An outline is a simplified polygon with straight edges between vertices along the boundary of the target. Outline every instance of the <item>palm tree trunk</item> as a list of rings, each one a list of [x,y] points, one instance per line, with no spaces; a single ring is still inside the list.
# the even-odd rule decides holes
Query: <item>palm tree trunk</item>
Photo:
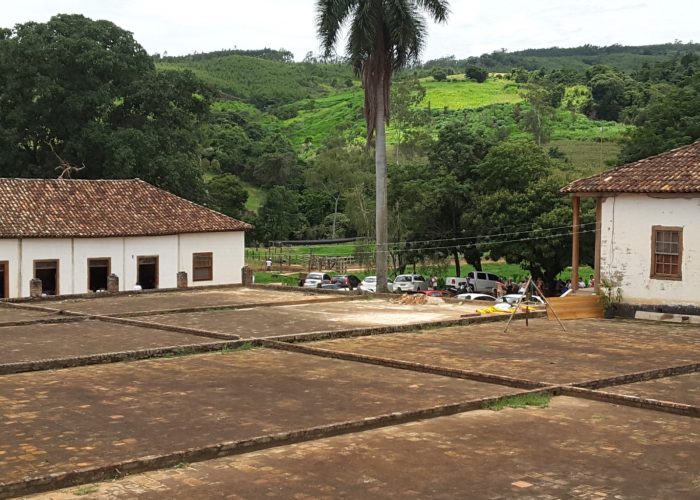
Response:
[[[384,84],[378,84],[374,87],[376,112],[375,131],[376,136],[375,149],[376,195],[376,244],[377,292],[387,292],[387,259],[388,255],[387,200],[386,144],[385,117],[385,107]]]

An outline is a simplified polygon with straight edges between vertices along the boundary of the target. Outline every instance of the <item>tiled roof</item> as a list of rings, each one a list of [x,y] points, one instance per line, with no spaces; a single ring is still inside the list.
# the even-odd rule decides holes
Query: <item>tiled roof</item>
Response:
[[[28,238],[149,236],[189,233],[235,231],[248,230],[252,226],[181,198],[139,180],[70,180],[0,179],[0,238]]]
[[[597,175],[577,180],[564,187],[560,192],[567,193],[595,193],[599,192],[628,193],[700,193],[700,140],[689,145],[678,148],[606,171]]]

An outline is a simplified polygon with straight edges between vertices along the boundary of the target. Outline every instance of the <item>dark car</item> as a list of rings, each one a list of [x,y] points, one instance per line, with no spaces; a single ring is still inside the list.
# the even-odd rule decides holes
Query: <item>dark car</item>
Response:
[[[343,287],[353,289],[357,288],[361,281],[357,276],[353,275],[346,274],[344,275],[337,275],[332,277],[331,282],[333,284],[338,284]]]

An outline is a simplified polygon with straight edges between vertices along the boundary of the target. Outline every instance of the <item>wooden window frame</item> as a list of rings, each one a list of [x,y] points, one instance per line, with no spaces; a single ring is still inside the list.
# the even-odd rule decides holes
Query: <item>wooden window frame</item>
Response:
[[[92,261],[102,261],[107,260],[107,277],[111,274],[111,257],[93,257],[87,259],[87,275],[86,279],[88,292],[92,291],[91,290],[90,285],[90,271],[91,267],[90,265]]]
[[[36,278],[37,264],[45,262],[56,262],[56,278],[55,276],[56,284],[54,296],[60,296],[60,259],[37,259],[33,261],[33,277]],[[43,282],[42,284],[42,294],[43,292]]]
[[[652,226],[651,243],[651,257],[650,278],[659,280],[682,281],[683,246],[683,228],[674,226]],[[659,274],[656,271],[656,258],[657,254],[656,250],[657,234],[660,232],[678,232],[678,273],[673,275]]]
[[[4,278],[2,282],[0,282],[0,287],[2,287],[3,292],[3,298],[9,298],[9,261],[0,261],[0,268],[3,268],[4,272]]]
[[[200,252],[192,254],[192,281],[195,282],[209,281],[213,281],[214,277],[213,272],[213,252]],[[198,257],[208,257],[211,263],[209,267],[209,278],[196,278],[195,273],[195,259]]]

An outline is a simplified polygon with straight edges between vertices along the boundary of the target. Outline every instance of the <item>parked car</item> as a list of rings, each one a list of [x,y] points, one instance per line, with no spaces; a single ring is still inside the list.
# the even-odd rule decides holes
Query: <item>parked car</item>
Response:
[[[330,275],[323,273],[317,272],[313,272],[308,274],[303,283],[303,287],[308,288],[321,288],[322,285],[331,283],[331,279]]]
[[[497,300],[493,296],[484,294],[476,293],[462,293],[464,294],[459,294],[454,298],[461,300],[469,301],[473,300],[482,301],[489,301],[493,302]]]
[[[446,277],[445,280],[445,288],[457,290],[468,285],[467,278],[465,277]]]
[[[361,281],[360,286],[361,290],[366,291],[372,293],[376,293],[376,286],[377,280],[376,276],[367,276]],[[387,288],[389,292],[393,292],[393,283],[389,278],[387,281]]]
[[[399,275],[395,278],[393,291],[398,292],[420,292],[428,289],[428,283],[422,275],[414,274],[402,274],[404,275]]]
[[[340,292],[349,292],[350,289],[343,284],[341,283],[332,283],[328,284],[323,284],[319,287],[323,290],[334,290]]]
[[[357,276],[344,274],[345,275],[337,275],[332,277],[331,282],[334,284],[339,284],[344,287],[352,289],[357,288],[361,281]]]
[[[518,301],[525,301],[524,294],[517,293],[519,294],[509,294],[502,297],[503,301],[508,303],[514,305],[518,303]],[[545,304],[544,300],[540,297],[536,295],[532,295],[531,298],[532,301],[541,304]]]
[[[492,293],[495,288],[497,288],[497,283],[503,282],[502,278],[494,274],[478,271],[472,271],[466,276],[470,290],[477,293]]]

